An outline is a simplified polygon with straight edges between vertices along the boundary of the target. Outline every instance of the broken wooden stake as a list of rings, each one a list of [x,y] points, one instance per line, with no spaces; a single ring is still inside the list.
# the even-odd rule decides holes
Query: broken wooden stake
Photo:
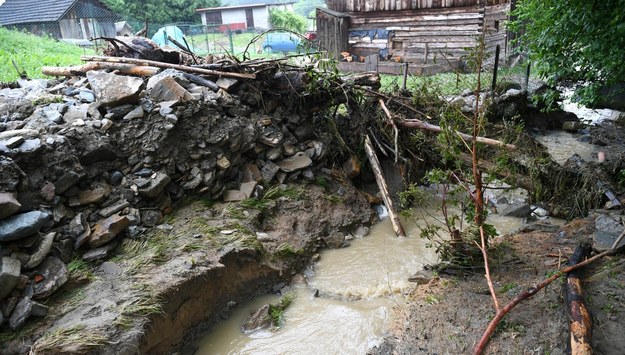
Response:
[[[102,62],[125,63],[138,65],[151,66],[162,68],[170,68],[186,72],[225,77],[229,77],[247,79],[256,79],[256,73],[242,73],[218,71],[205,69],[182,65],[168,63],[149,60],[120,57],[94,56],[89,56],[83,55],[80,60],[91,62]]]
[[[365,151],[370,162],[379,188],[385,205],[386,205],[391,222],[396,235],[404,237],[406,236],[404,229],[394,207],[393,201],[390,197],[388,187],[384,178],[381,167],[368,135],[365,135]]]
[[[132,64],[97,62],[93,62],[78,66],[62,67],[44,66],[41,70],[44,75],[57,76],[64,76],[85,75],[87,71],[96,70],[101,70],[105,69],[110,70],[116,70],[123,74],[143,76],[153,76],[160,72],[159,68],[151,66],[140,66]]]
[[[591,339],[592,341],[592,319],[589,311],[584,301],[583,289],[581,283],[579,270],[575,270],[567,273],[566,292],[566,301],[570,319],[570,343],[571,355],[588,355],[592,354]],[[592,247],[589,243],[585,243],[578,246],[575,251],[570,260],[570,265],[574,265],[580,263],[588,257],[592,251]]]

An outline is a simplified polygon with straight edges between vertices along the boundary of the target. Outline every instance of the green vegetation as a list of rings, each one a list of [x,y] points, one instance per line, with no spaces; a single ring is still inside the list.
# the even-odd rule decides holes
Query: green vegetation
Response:
[[[576,89],[577,97],[581,103],[595,102],[599,99],[598,90],[602,85],[614,83],[625,80],[625,68],[622,64],[622,60],[625,56],[625,15],[623,0],[590,1],[578,0],[567,1],[551,0],[526,0],[518,2],[514,14],[518,18],[512,25],[512,30],[519,30],[522,35],[519,41],[523,49],[528,52],[538,74],[547,79],[550,84],[563,83],[581,84]]]
[[[271,318],[272,323],[274,327],[280,327],[284,322],[284,312],[288,306],[293,302],[294,296],[291,294],[287,294],[282,297],[278,303],[269,305],[269,314]]]
[[[88,263],[83,260],[79,257],[75,257],[67,266],[70,275],[70,279],[76,282],[91,281],[95,279],[95,278]]]
[[[119,14],[126,18],[134,19],[139,21],[149,19],[150,23],[160,23],[164,24],[168,23],[188,21],[192,21],[199,18],[195,9],[221,6],[219,0],[104,0],[103,2],[114,12]]]
[[[15,31],[0,27],[0,82],[12,82],[20,78],[16,69],[13,65],[14,61],[21,73],[26,73],[28,78],[43,78],[44,76],[41,72],[41,66],[64,66],[77,64],[81,64],[80,56],[84,54],[92,54],[92,49],[83,49],[77,46],[63,43],[49,37],[42,37],[19,31]]]
[[[283,28],[291,30],[297,32],[304,32],[306,29],[306,18],[291,11],[286,10],[274,9],[270,9],[269,20],[272,26],[278,28]]]

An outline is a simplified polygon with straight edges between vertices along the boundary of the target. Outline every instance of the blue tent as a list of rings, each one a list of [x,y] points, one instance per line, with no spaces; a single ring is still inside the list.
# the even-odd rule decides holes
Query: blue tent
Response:
[[[168,46],[176,48],[178,47],[168,39],[168,35],[179,43],[183,45],[185,44],[184,37],[185,37],[182,31],[176,26],[167,26],[165,27],[161,27],[155,34],[151,39],[160,46]],[[194,48],[190,48],[192,52]]]

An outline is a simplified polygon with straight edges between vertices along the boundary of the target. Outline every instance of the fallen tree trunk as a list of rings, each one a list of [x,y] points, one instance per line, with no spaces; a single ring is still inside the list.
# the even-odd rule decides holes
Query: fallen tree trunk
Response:
[[[120,57],[94,56],[89,56],[83,55],[80,60],[92,62],[101,62],[124,63],[147,66],[152,66],[160,68],[170,68],[182,71],[207,75],[236,78],[247,79],[255,79],[257,74],[251,73],[242,73],[218,71],[205,69],[182,65],[168,63],[148,60]]]
[[[410,119],[408,120],[403,120],[398,122],[399,126],[406,128],[414,128],[437,133],[440,133],[444,130],[439,126],[435,125],[422,121],[418,119]],[[485,144],[492,146],[502,147],[511,150],[515,150],[516,146],[511,144],[507,144],[501,141],[489,138],[477,136],[476,140],[477,142]],[[468,141],[472,141],[472,136],[461,132],[455,131],[460,137]]]
[[[41,69],[43,74],[53,76],[64,76],[85,75],[87,71],[96,70],[101,70],[105,69],[110,70],[116,70],[123,74],[143,76],[151,76],[156,74],[161,71],[159,68],[152,66],[140,66],[132,64],[97,62],[92,62],[83,65],[77,66],[61,67],[45,66]]]
[[[393,202],[390,196],[386,182],[384,178],[380,164],[371,144],[369,137],[365,134],[365,151],[372,166],[373,171],[384,202],[388,210],[389,217],[391,220],[396,235],[404,237],[406,236],[404,229],[396,213]]]
[[[488,342],[501,320],[517,305],[521,302],[533,296],[541,290],[560,277],[567,273],[581,268],[594,262],[595,261],[607,256],[617,253],[620,250],[614,248],[596,255],[577,264],[566,267],[559,270],[550,277],[520,293],[500,310],[496,313],[494,317],[488,325],[480,340],[475,347],[473,353],[475,355],[482,354]]]
[[[570,341],[571,355],[588,355],[592,354],[591,339],[592,341],[592,319],[584,301],[583,289],[581,283],[579,272],[575,270],[567,273],[566,292],[566,301],[570,319]],[[578,264],[589,256],[592,251],[592,247],[589,243],[585,243],[578,246],[575,251],[570,260],[571,265]]]

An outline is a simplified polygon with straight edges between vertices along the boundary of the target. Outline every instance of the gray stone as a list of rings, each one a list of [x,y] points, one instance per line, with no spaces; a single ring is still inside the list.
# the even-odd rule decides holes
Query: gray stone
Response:
[[[88,71],[87,78],[96,97],[100,103],[108,106],[112,106],[130,102],[137,102],[141,91],[144,85],[143,79],[137,77],[127,76],[123,76],[104,72]]]
[[[580,129],[582,128],[582,123],[578,121],[567,121],[562,124],[562,129],[566,131],[572,132],[576,132]]]
[[[38,137],[34,139],[28,139],[23,142],[18,148],[18,150],[22,153],[32,153],[37,151],[43,148],[41,141]]]
[[[286,158],[281,161],[277,163],[281,170],[285,172],[293,172],[307,167],[312,164],[312,160],[303,152],[299,152],[294,155],[290,157]]]
[[[280,157],[281,156],[282,148],[278,146],[270,149],[266,152],[266,159],[273,161],[274,161]]]
[[[115,172],[112,172],[109,179],[109,183],[112,185],[117,185],[122,180],[124,176],[123,173],[122,173],[118,171],[113,171]]]
[[[315,177],[313,172],[312,169],[308,168],[302,171],[302,176],[305,180],[309,181],[313,181]]]
[[[95,101],[95,97],[94,93],[90,90],[81,90],[78,95],[78,99],[82,102],[87,103],[91,103]]]
[[[196,100],[194,96],[189,93],[184,87],[179,84],[171,77],[164,77],[154,84],[150,91],[150,97],[157,102],[168,101],[172,101],[187,102]]]
[[[184,88],[188,88],[190,84],[189,80],[185,76],[183,72],[173,69],[169,68],[164,70],[161,72],[151,77],[150,78],[146,86],[146,90],[151,90],[161,81],[165,78],[169,78],[173,80]]]
[[[264,183],[268,183],[272,181],[274,178],[276,174],[280,169],[280,167],[274,163],[270,161],[267,161],[263,166],[261,172],[262,180]]]
[[[216,163],[218,168],[224,170],[229,168],[231,164],[227,157],[223,156],[222,157],[218,159]]]
[[[17,284],[20,274],[21,268],[21,264],[19,260],[6,256],[0,260],[0,300],[3,299],[10,294]]]
[[[620,234],[625,228],[618,217],[616,218],[612,216],[604,214],[601,214],[596,217],[595,222],[595,229],[601,231],[614,234]]]
[[[35,270],[34,273],[43,277],[41,281],[33,285],[33,299],[43,299],[48,297],[51,295],[68,281],[68,270],[65,264],[59,258],[50,256],[45,259]]]
[[[340,248],[343,243],[345,239],[345,235],[340,232],[336,232],[323,238],[328,248]]]
[[[87,118],[89,108],[89,104],[81,104],[69,107],[67,112],[63,116],[64,121],[71,124],[74,124],[80,120],[84,122]]]
[[[140,195],[145,197],[152,198],[156,197],[161,194],[164,189],[171,180],[171,178],[166,174],[161,172],[157,172],[155,177],[150,180],[150,184],[147,186],[139,189],[138,191]]]
[[[19,211],[21,205],[16,199],[14,194],[9,192],[0,192],[0,220],[8,217],[14,214]]]
[[[620,233],[613,233],[605,231],[598,230],[593,233],[592,242],[593,249],[594,249],[598,252],[603,252],[611,249],[612,245],[616,242],[616,240],[620,235]],[[625,247],[625,238],[623,238],[616,247],[616,249]]]
[[[66,230],[69,235],[75,240],[75,249],[79,248],[87,242],[90,232],[90,228],[88,223],[83,213],[78,213],[70,222]]]
[[[221,77],[217,80],[216,84],[218,87],[224,90],[229,92],[238,82],[238,80],[233,78],[229,78]]]
[[[420,285],[429,283],[432,279],[436,277],[435,273],[433,271],[429,270],[421,270],[416,273],[408,278],[408,281],[413,282],[414,282]]]
[[[135,105],[131,104],[123,104],[125,105],[121,105],[108,108],[106,117],[109,118],[115,119],[124,117],[126,115],[135,109]]]
[[[36,267],[47,257],[51,250],[52,246],[56,233],[52,232],[47,234],[41,238],[40,242],[37,247],[35,251],[31,256],[29,261],[24,265],[24,269],[29,270]]]
[[[140,106],[138,106],[126,114],[123,118],[125,120],[130,120],[144,117],[144,111],[142,107]]]
[[[203,180],[203,174],[200,173],[196,175],[192,175],[192,179],[184,184],[182,185],[183,189],[188,190],[197,188],[202,182]]]
[[[29,317],[33,316],[37,316],[41,317],[46,316],[48,311],[48,307],[39,303],[33,301],[27,297],[23,297],[19,302],[14,310],[11,315],[9,321],[9,325],[12,330],[16,331],[23,326]]]
[[[82,259],[86,261],[92,261],[102,259],[107,257],[111,251],[112,251],[117,247],[118,243],[114,242],[108,244],[101,247],[90,250],[86,252],[82,255]]]
[[[369,234],[369,228],[365,226],[359,226],[354,233],[354,237],[358,238],[362,238]]]
[[[500,215],[512,217],[517,217],[522,218],[529,217],[531,213],[531,208],[529,204],[519,203],[521,204],[514,204],[502,206],[500,207],[498,212]]]
[[[25,140],[22,136],[16,136],[18,137],[14,137],[7,139],[9,140],[4,141],[5,146],[10,149],[12,149],[16,148],[22,144]]]
[[[108,207],[104,208],[98,212],[99,215],[103,217],[108,217],[124,209],[125,208],[130,206],[130,204],[127,200],[123,199],[122,199]]]
[[[141,215],[141,220],[143,224],[144,225],[148,227],[153,227],[162,223],[163,219],[163,215],[160,210],[156,209],[148,209],[146,210],[142,210]]]
[[[249,181],[251,182],[242,183],[240,187],[240,192],[244,193],[245,198],[250,198],[253,194],[256,187],[258,185],[256,181]]]
[[[10,257],[14,259],[19,260],[21,265],[24,265],[28,263],[31,257],[30,254],[23,252],[18,252],[20,251],[11,253]]]
[[[270,314],[270,307],[267,303],[259,309],[250,316],[243,324],[241,330],[245,333],[249,333],[261,329],[266,329],[272,326],[272,322]]]
[[[46,223],[49,218],[49,214],[38,211],[32,211],[30,212],[14,215],[4,220],[0,221],[0,242],[12,241],[21,239],[37,233],[42,226]]]
[[[238,190],[226,190],[224,193],[223,198],[224,202],[232,202],[245,200],[247,198],[245,194],[242,192]]]
[[[47,202],[51,202],[55,199],[56,193],[56,189],[55,185],[50,182],[46,182],[42,187],[40,191],[40,196]]]
[[[97,222],[89,238],[89,243],[90,247],[95,248],[107,243],[123,231],[130,225],[130,220],[125,216],[113,215],[109,217],[101,220]]]
[[[83,175],[78,173],[74,171],[69,171],[60,177],[54,184],[55,188],[55,193],[60,195],[76,184],[76,183],[82,179]]]
[[[108,275],[113,275],[113,276],[122,274],[123,271],[116,263],[108,261],[103,263],[102,264],[98,269],[101,272]]]
[[[64,123],[63,116],[57,109],[54,109],[50,107],[49,109],[44,109],[44,113],[47,119],[52,122],[56,124],[60,124]]]

